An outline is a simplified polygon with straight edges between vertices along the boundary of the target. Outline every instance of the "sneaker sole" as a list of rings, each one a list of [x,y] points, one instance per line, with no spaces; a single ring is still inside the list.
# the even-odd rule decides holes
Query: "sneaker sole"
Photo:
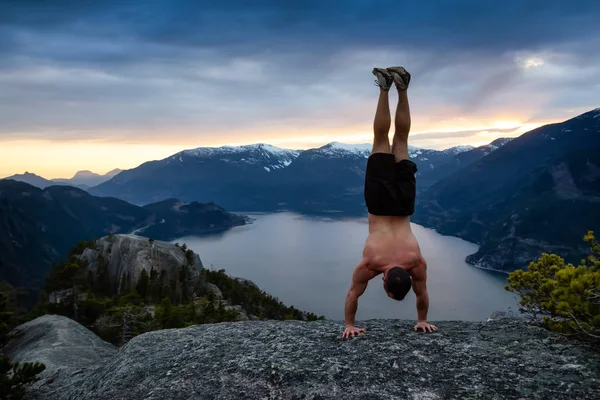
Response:
[[[386,68],[386,71],[394,77],[394,82],[397,87],[403,90],[407,89],[410,83],[411,77],[410,73],[403,67],[397,66],[399,67],[394,67]],[[399,75],[400,84],[396,78],[396,75]]]
[[[378,77],[378,74],[380,74],[384,76],[388,76],[391,78],[392,82],[387,88],[383,88],[381,89],[388,90],[389,90],[395,81],[394,77],[387,69],[381,68],[374,68],[371,73],[377,77]]]

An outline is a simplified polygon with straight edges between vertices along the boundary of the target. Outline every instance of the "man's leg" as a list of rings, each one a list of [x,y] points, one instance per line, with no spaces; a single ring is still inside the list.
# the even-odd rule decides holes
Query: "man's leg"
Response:
[[[408,140],[411,124],[411,119],[408,99],[407,94],[407,90],[399,90],[398,91],[399,98],[395,116],[395,132],[392,144],[392,153],[394,154],[396,163],[404,159],[409,159],[408,148]]]
[[[398,91],[398,103],[395,116],[395,132],[392,144],[392,152],[395,157],[395,161],[398,162],[405,159],[409,159],[408,148],[408,137],[411,125],[411,119],[407,91],[412,76],[402,67],[391,67],[386,70],[393,76],[395,85]]]
[[[373,127],[374,133],[374,137],[372,153],[385,153],[390,154],[389,132],[391,124],[391,118],[389,106],[389,91],[394,83],[394,77],[386,69],[380,68],[374,68],[372,72],[376,79],[375,83],[380,89],[379,97]]]
[[[390,153],[389,133],[391,124],[391,118],[389,106],[389,92],[381,88],[380,87],[380,92],[373,126],[374,134],[373,146],[372,153]]]

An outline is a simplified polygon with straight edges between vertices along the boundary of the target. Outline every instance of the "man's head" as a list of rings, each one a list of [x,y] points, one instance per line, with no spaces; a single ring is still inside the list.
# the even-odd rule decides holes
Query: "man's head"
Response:
[[[406,295],[411,289],[412,281],[411,277],[405,269],[395,266],[388,270],[383,274],[384,288],[388,296],[396,300],[403,300]]]

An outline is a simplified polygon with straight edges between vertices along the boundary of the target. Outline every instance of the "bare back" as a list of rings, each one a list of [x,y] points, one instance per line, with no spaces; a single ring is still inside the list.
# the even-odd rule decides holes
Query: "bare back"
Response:
[[[369,234],[367,238],[363,252],[363,261],[368,269],[374,272],[380,273],[392,265],[403,266],[412,276],[416,271],[413,270],[420,265],[422,258],[420,248],[416,239],[411,229],[409,217],[385,216],[378,216],[369,214]]]

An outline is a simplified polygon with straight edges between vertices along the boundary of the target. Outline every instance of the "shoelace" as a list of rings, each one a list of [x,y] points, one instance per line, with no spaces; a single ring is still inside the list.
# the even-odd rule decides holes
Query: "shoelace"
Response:
[[[378,79],[374,80],[375,87],[376,86],[377,86],[381,88],[382,87]],[[394,83],[394,79],[393,76],[390,75],[391,79],[392,82],[388,85],[391,87],[391,84]]]

